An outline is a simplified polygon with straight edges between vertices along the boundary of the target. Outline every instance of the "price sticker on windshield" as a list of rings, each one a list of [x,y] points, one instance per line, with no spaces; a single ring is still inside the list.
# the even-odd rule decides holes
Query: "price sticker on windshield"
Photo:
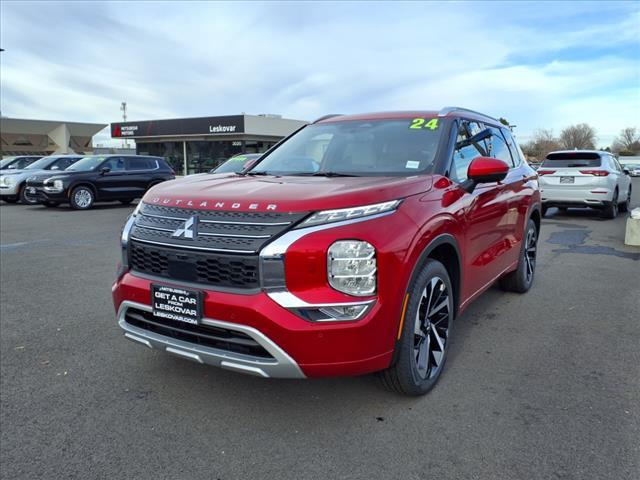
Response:
[[[431,119],[419,118],[414,118],[411,122],[409,129],[425,129],[436,130],[438,127],[438,118]]]

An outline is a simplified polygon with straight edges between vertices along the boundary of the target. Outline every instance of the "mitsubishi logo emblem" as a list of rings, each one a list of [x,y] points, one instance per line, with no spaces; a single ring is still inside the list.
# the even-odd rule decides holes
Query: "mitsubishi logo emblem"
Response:
[[[192,216],[186,220],[182,226],[174,231],[171,236],[174,238],[182,238],[189,239],[193,240],[197,235],[197,226],[198,220],[196,216]]]

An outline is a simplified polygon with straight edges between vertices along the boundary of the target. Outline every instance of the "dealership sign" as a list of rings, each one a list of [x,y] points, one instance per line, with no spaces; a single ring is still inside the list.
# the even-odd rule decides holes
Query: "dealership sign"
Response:
[[[111,136],[115,138],[129,137],[134,138],[145,137],[168,136],[201,135],[216,135],[244,133],[244,115],[236,115],[232,116],[209,117],[148,121],[111,123]]]

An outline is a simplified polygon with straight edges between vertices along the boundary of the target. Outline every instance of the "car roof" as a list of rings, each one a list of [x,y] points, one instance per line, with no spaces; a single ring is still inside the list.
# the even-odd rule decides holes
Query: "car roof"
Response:
[[[376,112],[344,115],[326,115],[312,123],[334,123],[346,121],[388,120],[403,119],[410,119],[423,117],[444,118],[465,118],[477,120],[486,123],[501,125],[498,120],[483,113],[459,107],[445,107],[439,110],[417,110]]]

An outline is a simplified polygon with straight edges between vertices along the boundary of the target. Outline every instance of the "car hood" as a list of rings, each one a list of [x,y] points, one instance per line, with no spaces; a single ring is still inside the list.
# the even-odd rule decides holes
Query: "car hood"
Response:
[[[167,206],[211,210],[264,211],[297,212],[341,208],[368,205],[402,198],[428,191],[432,185],[432,177],[428,175],[405,177],[328,177],[265,176],[242,176],[225,174],[187,177],[161,183],[150,190],[143,198],[144,203]]]
[[[0,176],[11,175],[18,175],[31,176],[49,172],[51,171],[43,170],[39,170],[33,169],[35,170],[29,170],[22,169],[18,170],[6,170],[0,171]]]

